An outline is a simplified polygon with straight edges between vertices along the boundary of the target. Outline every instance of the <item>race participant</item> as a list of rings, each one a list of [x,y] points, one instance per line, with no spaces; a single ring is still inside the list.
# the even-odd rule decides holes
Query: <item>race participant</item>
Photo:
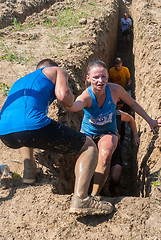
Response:
[[[20,151],[21,155],[24,165],[23,177],[22,182],[26,184],[31,184],[35,183],[35,178],[37,174],[41,173],[42,170],[36,166],[35,159],[34,161],[33,154],[33,148],[23,147],[19,149],[21,150]],[[36,70],[40,68],[46,67],[50,67],[57,66],[58,68],[58,64],[54,61],[51,59],[47,59],[49,58],[45,59],[44,59],[39,62],[36,67]]]
[[[97,164],[97,149],[93,141],[84,134],[47,117],[48,107],[56,98],[65,108],[69,108],[73,106],[73,101],[74,97],[69,88],[68,81],[68,75],[66,71],[59,67],[55,66],[51,67],[41,68],[21,78],[14,83],[10,90],[6,100],[0,112],[0,138],[4,144],[11,148],[17,149],[22,147],[35,148],[50,150],[63,154],[72,154],[78,157],[75,166],[75,174],[76,178],[75,182],[74,195],[72,201],[70,210],[71,212],[104,213],[108,214],[112,212],[113,208],[112,204],[97,201],[88,195],[88,191],[89,185]],[[24,162],[24,175],[26,179],[30,179],[35,178],[35,162],[33,160]]]
[[[131,79],[129,69],[126,67],[122,66],[123,62],[122,64],[122,59],[118,57],[115,60],[115,66],[109,69],[109,82],[115,83],[120,85],[121,86],[125,89],[129,89],[131,85]]]
[[[125,13],[123,19],[122,17],[120,23],[122,34],[123,40],[125,41],[127,41],[125,40],[130,41],[130,31],[132,27],[132,22],[130,18],[129,18],[127,13]]]
[[[112,156],[111,162],[110,179],[109,190],[113,197],[114,194],[115,196],[116,188],[118,185],[119,184],[122,171],[122,156],[121,152],[123,139],[124,136],[122,136],[122,122],[128,122],[131,129],[133,138],[133,142],[135,146],[138,146],[140,142],[140,139],[137,132],[136,124],[134,119],[131,115],[120,110],[116,110],[116,117],[117,127],[120,137],[117,147]]]
[[[93,62],[89,63],[87,70],[87,75],[86,79],[91,85],[79,96],[78,96],[72,107],[68,107],[69,110],[75,112],[80,111],[82,108],[84,111],[84,116],[81,127],[81,131],[93,139],[100,137],[100,139],[98,142],[98,163],[95,172],[93,180],[93,186],[92,195],[94,196],[100,193],[103,186],[106,181],[110,171],[111,159],[112,155],[116,148],[118,141],[118,133],[116,123],[116,117],[115,112],[116,108],[116,104],[119,98],[129,105],[130,107],[147,121],[151,128],[153,132],[155,132],[154,128],[157,126],[161,126],[161,119],[157,120],[153,120],[143,109],[124,89],[124,88],[116,84],[108,83],[108,75],[107,68],[105,63],[99,60]]]

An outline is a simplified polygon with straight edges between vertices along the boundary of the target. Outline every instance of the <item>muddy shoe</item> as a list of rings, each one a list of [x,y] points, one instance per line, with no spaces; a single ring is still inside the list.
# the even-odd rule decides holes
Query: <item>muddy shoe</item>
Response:
[[[109,214],[113,211],[113,207],[111,203],[107,202],[103,202],[95,200],[93,197],[89,196],[87,198],[83,199],[81,199],[77,196],[73,196],[72,199],[70,210],[70,213],[85,214]]]

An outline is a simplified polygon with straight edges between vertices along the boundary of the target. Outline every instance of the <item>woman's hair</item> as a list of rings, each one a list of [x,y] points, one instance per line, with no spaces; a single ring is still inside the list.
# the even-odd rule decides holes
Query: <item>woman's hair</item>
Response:
[[[106,65],[103,61],[99,60],[95,60],[97,61],[90,62],[87,67],[87,73],[89,76],[89,73],[91,69],[91,68],[96,67],[102,67],[106,69],[107,69],[107,66]]]
[[[57,66],[58,68],[58,64],[54,61],[52,59],[46,58],[48,59],[44,59],[40,61],[37,65],[36,69],[38,69],[44,67],[50,67]]]

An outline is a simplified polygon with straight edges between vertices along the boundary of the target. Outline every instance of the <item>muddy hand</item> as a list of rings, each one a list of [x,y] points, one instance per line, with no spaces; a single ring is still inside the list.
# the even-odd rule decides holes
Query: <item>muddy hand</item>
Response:
[[[149,125],[150,125],[151,129],[155,135],[156,132],[157,134],[157,129],[154,129],[157,127],[161,127],[161,119],[157,119],[159,120],[152,120]]]

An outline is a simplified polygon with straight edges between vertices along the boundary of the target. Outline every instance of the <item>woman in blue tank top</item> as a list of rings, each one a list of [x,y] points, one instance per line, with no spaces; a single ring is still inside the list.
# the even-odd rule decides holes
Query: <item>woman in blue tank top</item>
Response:
[[[89,63],[87,70],[87,75],[86,80],[91,86],[86,89],[80,96],[78,96],[73,106],[69,110],[74,112],[79,111],[82,109],[84,110],[84,115],[82,123],[81,130],[83,132],[97,142],[99,152],[98,159],[98,163],[94,174],[92,195],[97,195],[101,190],[108,176],[110,171],[111,159],[113,152],[114,152],[118,142],[118,134],[116,125],[116,121],[115,110],[116,104],[119,98],[122,100],[147,121],[153,131],[155,126],[161,126],[161,119],[157,120],[153,120],[133,98],[120,86],[112,83],[108,83],[108,74],[105,62],[98,60],[93,62]]]

